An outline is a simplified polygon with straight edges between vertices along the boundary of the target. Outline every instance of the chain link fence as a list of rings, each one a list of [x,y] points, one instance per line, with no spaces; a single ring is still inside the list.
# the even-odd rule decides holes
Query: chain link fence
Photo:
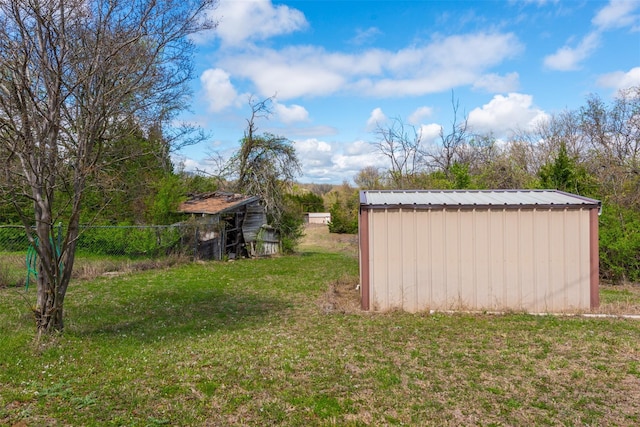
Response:
[[[217,224],[196,224],[185,223],[167,226],[87,226],[81,227],[76,250],[76,265],[87,259],[109,261],[113,263],[163,259],[164,258],[221,259],[222,253],[224,233],[219,233]],[[28,256],[30,245],[23,226],[0,225],[0,286],[20,285],[24,283],[28,272]],[[56,228],[53,238],[59,247],[64,231],[61,225]]]

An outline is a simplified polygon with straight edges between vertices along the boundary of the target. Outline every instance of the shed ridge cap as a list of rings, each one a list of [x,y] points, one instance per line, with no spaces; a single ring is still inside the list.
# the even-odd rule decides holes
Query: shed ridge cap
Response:
[[[362,193],[546,193],[544,192],[563,194],[574,196],[578,196],[578,195],[555,189],[367,189],[359,191]]]

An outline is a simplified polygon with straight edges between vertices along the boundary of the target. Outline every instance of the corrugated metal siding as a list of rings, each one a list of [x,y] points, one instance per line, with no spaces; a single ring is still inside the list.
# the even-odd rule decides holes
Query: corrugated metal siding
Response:
[[[280,238],[279,234],[276,230],[269,226],[264,225],[260,230],[257,236],[255,248],[255,254],[259,256],[266,256],[278,254],[280,251]]]
[[[267,224],[267,217],[263,206],[257,203],[254,205],[247,206],[245,217],[242,226],[242,230],[244,241],[248,243],[254,242],[261,227]]]
[[[457,309],[482,310],[522,310],[530,312],[563,312],[590,310],[590,209],[452,209],[430,210],[406,208],[368,209],[368,233],[369,299],[371,310],[401,309],[412,312],[430,309],[442,310]]]

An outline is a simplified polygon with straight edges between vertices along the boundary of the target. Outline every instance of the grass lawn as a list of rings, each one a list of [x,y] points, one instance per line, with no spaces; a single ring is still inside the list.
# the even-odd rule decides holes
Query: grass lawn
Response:
[[[349,249],[348,237],[327,249],[319,235],[312,238],[299,255],[269,259],[200,263],[74,281],[66,298],[66,333],[36,347],[29,306],[34,300],[34,288],[25,295],[23,288],[0,288],[0,425],[19,426],[44,425],[109,425],[116,426],[193,425],[629,425],[640,425],[640,320],[522,315],[371,314],[359,312],[353,302],[356,296],[357,259]],[[604,303],[636,306],[640,304],[636,288],[603,291]]]
[[[25,252],[14,252],[0,251],[0,287],[20,285],[24,284],[26,273],[26,269],[25,264],[26,256]]]

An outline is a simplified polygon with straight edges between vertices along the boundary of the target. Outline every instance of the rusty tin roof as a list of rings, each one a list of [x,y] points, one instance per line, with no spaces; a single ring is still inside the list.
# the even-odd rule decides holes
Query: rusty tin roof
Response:
[[[232,211],[242,206],[258,201],[259,197],[226,192],[217,191],[215,192],[195,195],[180,205],[178,211],[183,213],[200,214],[209,214],[213,215]]]

